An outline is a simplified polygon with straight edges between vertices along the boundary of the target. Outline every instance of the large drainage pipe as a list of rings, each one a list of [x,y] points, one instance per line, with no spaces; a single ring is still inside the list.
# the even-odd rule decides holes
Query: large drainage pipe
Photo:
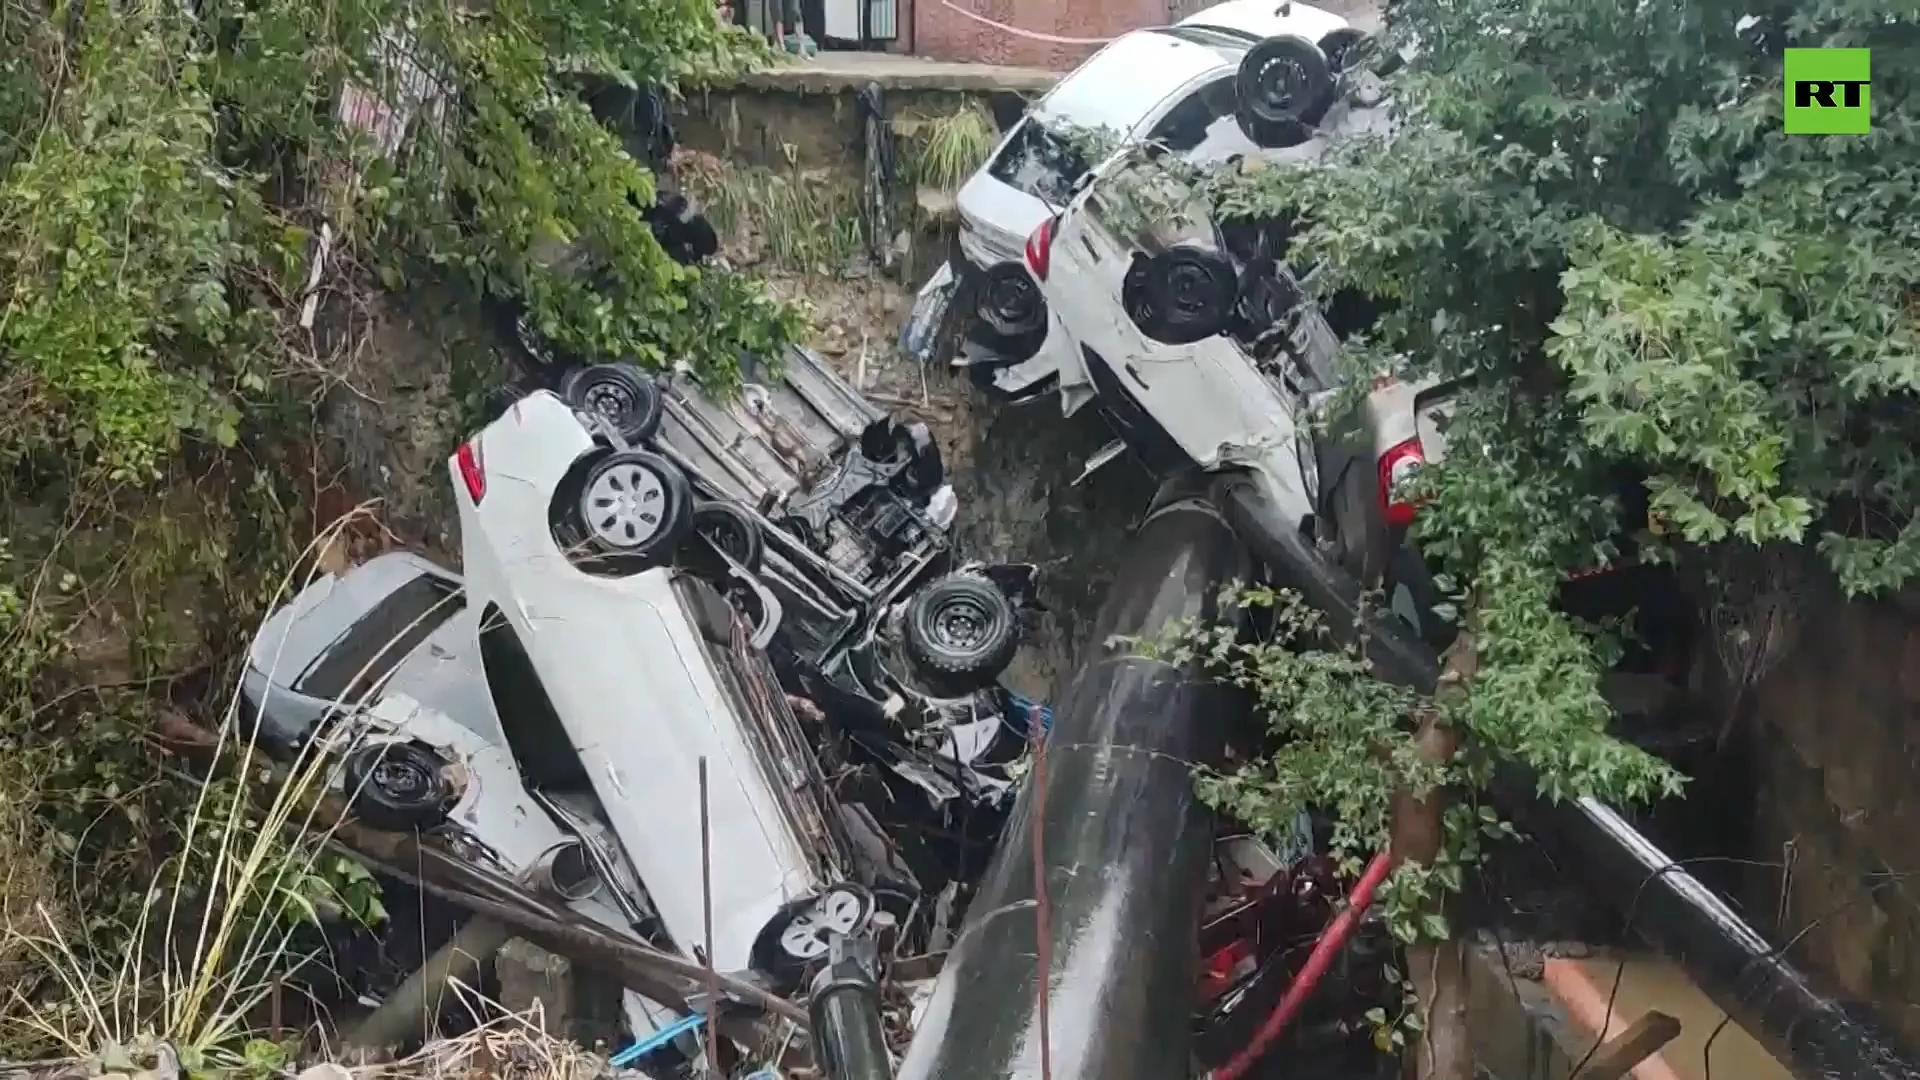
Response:
[[[1534,798],[1533,778],[1519,774],[1495,792],[1532,834],[1564,856],[1629,919],[1633,930],[1677,963],[1703,991],[1802,1080],[1920,1080],[1920,1066],[1877,1032],[1881,1022],[1816,991],[1806,976],[1720,898],[1606,804],[1590,799],[1553,804]],[[1437,682],[1440,658],[1396,618],[1362,607],[1359,582],[1321,557],[1256,485],[1244,477],[1227,477],[1214,486],[1213,498],[1278,584],[1295,588],[1339,630],[1363,631],[1374,672],[1382,680],[1431,694]]]
[[[1204,503],[1176,501],[1151,515],[1132,539],[1085,649],[1096,655],[1058,692],[1040,785],[1029,776],[899,1071],[900,1080],[990,1080],[1042,1076],[1040,986],[1045,978],[1051,1080],[1164,1080],[1189,1074],[1197,973],[1196,942],[1212,836],[1211,818],[1193,795],[1193,765],[1218,761],[1229,731],[1248,717],[1245,699],[1197,680],[1192,671],[1104,646],[1113,635],[1158,638],[1173,619],[1214,619],[1216,594],[1227,581],[1249,579],[1253,566],[1231,529]],[[1044,864],[1045,904],[1036,886],[1035,861]]]

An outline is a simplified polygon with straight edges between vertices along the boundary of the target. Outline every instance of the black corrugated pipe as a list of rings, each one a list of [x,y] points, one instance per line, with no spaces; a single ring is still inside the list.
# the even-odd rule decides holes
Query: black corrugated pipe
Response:
[[[1054,722],[1046,741],[1043,784],[1029,775],[899,1072],[903,1080],[993,1080],[1039,1076],[1041,948],[1045,934],[1050,1080],[1165,1080],[1191,1073],[1191,1020],[1197,994],[1197,939],[1212,836],[1211,817],[1193,794],[1192,764],[1217,762],[1229,731],[1248,720],[1247,700],[1163,661],[1111,651],[1104,645],[1114,634],[1156,638],[1174,618],[1214,619],[1218,591],[1227,581],[1247,580],[1254,567],[1241,544],[1211,506],[1173,500],[1148,518],[1126,549],[1092,635],[1082,640],[1092,659],[1056,690]],[[1045,905],[1036,886],[1036,855],[1045,867]],[[1035,792],[1044,794],[1035,844]]]
[[[877,951],[873,939],[864,936],[857,938],[834,938],[827,964],[813,980],[809,996],[810,1033],[817,1062],[827,1080],[892,1080],[890,1053],[885,1038],[879,987],[875,977]]]
[[[1555,848],[1629,918],[1630,928],[1676,962],[1701,989],[1802,1080],[1920,1080],[1920,1066],[1876,1032],[1878,1019],[1860,1019],[1837,1001],[1814,990],[1806,977],[1705,885],[1684,870],[1609,806],[1592,799],[1552,804],[1536,798],[1533,777],[1516,774],[1495,792],[1508,811],[1551,849]],[[1430,694],[1437,682],[1440,658],[1397,618],[1361,608],[1359,582],[1321,557],[1260,489],[1245,477],[1226,477],[1212,491],[1227,518],[1281,584],[1296,588],[1340,630],[1365,626],[1368,658],[1381,679]]]
[[[1514,800],[1513,815],[1528,832],[1571,865],[1577,866],[1611,903],[1627,915],[1629,927],[1677,964],[1802,1080],[1920,1080],[1920,1068],[1873,1028],[1879,1020],[1852,1015],[1847,1007],[1814,989],[1804,974],[1718,896],[1607,805],[1591,798],[1552,804],[1536,800]]]

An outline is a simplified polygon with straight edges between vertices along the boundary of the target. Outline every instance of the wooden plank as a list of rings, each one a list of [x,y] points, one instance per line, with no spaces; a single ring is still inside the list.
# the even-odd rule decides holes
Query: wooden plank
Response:
[[[1584,1069],[1577,1074],[1576,1080],[1623,1080],[1638,1065],[1656,1053],[1680,1034],[1681,1024],[1675,1017],[1656,1011],[1649,1011],[1601,1047]]]

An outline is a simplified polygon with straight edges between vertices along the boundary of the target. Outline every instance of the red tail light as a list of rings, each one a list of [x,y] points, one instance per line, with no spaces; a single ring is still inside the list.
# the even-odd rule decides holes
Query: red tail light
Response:
[[[1202,968],[1200,994],[1202,1002],[1211,1002],[1227,992],[1243,972],[1243,965],[1254,959],[1253,943],[1246,939],[1240,939],[1229,944],[1205,959]]]
[[[1419,442],[1416,437],[1396,445],[1381,456],[1378,463],[1379,489],[1387,524],[1391,527],[1406,527],[1415,517],[1415,504],[1395,498],[1397,489],[1426,463]]]
[[[458,474],[472,502],[476,505],[482,500],[486,490],[486,479],[482,455],[477,438],[460,445],[456,451],[455,458]]]
[[[1054,231],[1058,218],[1051,218],[1042,222],[1029,237],[1025,245],[1025,260],[1030,271],[1037,280],[1043,282],[1047,279],[1050,262],[1050,250]]]

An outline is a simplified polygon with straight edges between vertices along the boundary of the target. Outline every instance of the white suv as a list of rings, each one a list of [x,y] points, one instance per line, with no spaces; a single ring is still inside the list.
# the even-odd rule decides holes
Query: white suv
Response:
[[[922,292],[924,305],[961,296],[969,326],[967,350],[958,360],[984,374],[980,381],[1009,399],[1032,399],[1057,384],[1069,413],[1090,400],[1091,390],[1080,376],[1075,346],[1026,266],[1026,253],[1034,231],[1065,208],[1101,161],[1091,159],[1077,132],[1103,132],[1118,139],[1178,142],[1188,138],[1196,115],[1210,115],[1223,101],[1231,105],[1233,80],[1241,55],[1264,38],[1290,33],[1316,42],[1336,33],[1356,33],[1342,17],[1306,4],[1253,0],[1234,0],[1206,9],[1172,26],[1133,31],[1113,40],[1068,75],[1011,128],[986,163],[957,193],[959,259],[943,268]]]

